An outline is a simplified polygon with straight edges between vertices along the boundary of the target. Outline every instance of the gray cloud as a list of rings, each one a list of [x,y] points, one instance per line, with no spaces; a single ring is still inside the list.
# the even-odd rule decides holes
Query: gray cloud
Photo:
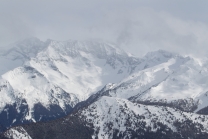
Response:
[[[140,56],[149,51],[161,49],[178,52],[184,54],[189,54],[199,56],[208,54],[208,41],[206,37],[208,34],[208,23],[206,9],[208,2],[204,0],[197,2],[193,0],[187,1],[172,0],[168,1],[164,0],[136,0],[126,1],[116,0],[112,1],[108,0],[104,1],[90,0],[86,1],[82,0],[75,1],[65,0],[61,0],[57,1],[53,0],[32,0],[30,1],[22,0],[16,1],[3,1],[0,5],[0,15],[1,19],[0,26],[0,46],[4,46],[15,41],[31,36],[35,36],[43,40],[45,40],[49,38],[57,40],[80,39],[88,39],[92,38],[101,39],[114,42],[118,44],[125,49],[136,55]]]

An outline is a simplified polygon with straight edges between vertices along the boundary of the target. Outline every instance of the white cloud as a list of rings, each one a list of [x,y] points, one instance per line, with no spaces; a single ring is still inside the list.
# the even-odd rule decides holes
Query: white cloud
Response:
[[[113,1],[105,0],[107,1],[88,0],[90,1],[79,0],[75,2],[73,1],[59,0],[61,1],[50,0],[40,1],[42,0],[30,1],[21,0],[17,1],[3,1],[0,5],[1,20],[0,25],[0,46],[10,43],[28,36],[35,36],[44,40],[48,38],[60,40],[75,39],[82,39],[97,38],[110,41],[117,43],[127,50],[136,55],[142,55],[148,51],[163,49],[178,52],[184,54],[190,54],[199,56],[208,54],[208,41],[206,37],[208,34],[208,23],[205,19],[206,15],[206,1],[201,1],[201,3],[190,0],[191,1],[181,1],[149,0],[145,1],[141,0],[122,1],[118,0]]]

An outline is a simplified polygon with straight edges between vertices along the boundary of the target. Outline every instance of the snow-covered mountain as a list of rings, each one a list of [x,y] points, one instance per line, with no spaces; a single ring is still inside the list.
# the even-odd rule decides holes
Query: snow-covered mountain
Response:
[[[36,55],[35,57],[31,57],[26,61],[25,61],[23,66],[13,69],[2,75],[0,82],[0,94],[1,92],[0,103],[0,117],[5,117],[0,119],[1,125],[6,126],[14,125],[27,122],[53,119],[68,114],[76,104],[88,98],[91,94],[95,93],[99,90],[106,84],[110,82],[118,82],[132,73],[134,69],[141,61],[141,59],[130,56],[121,49],[112,44],[100,42],[84,41],[68,41],[64,42],[52,41],[47,41],[47,47],[39,51],[34,50]],[[12,110],[12,116],[5,116],[11,114]]]
[[[156,109],[161,112],[164,108],[168,109],[165,114],[173,113],[175,108],[180,109],[174,114],[184,113],[189,112],[196,117],[200,116],[194,113],[207,114],[208,100],[207,94],[208,90],[207,84],[208,82],[208,61],[180,55],[161,50],[150,52],[141,58],[135,57],[120,48],[114,44],[106,42],[90,41],[57,41],[49,40],[45,42],[32,38],[16,44],[6,53],[2,54],[2,58],[7,58],[15,62],[18,60],[23,62],[21,64],[13,65],[14,69],[7,68],[9,71],[3,74],[0,80],[0,130],[3,131],[9,127],[24,123],[53,120],[64,116],[72,112],[80,114],[87,117],[93,113],[86,114],[84,108],[92,112],[91,107],[104,101],[108,101],[106,109],[121,102],[126,101],[122,105],[136,105],[136,111],[129,107],[135,113],[142,111],[139,107],[149,107],[146,109]],[[176,115],[170,126],[166,123],[162,123],[172,131],[175,131],[174,122],[179,120]],[[96,116],[98,121],[101,116],[103,120],[109,120],[104,117],[107,111],[103,110],[102,114]],[[86,122],[94,126],[93,130],[97,131],[95,123]],[[98,114],[99,109],[103,109],[102,107],[95,107],[96,113]],[[202,126],[207,130],[207,127],[201,122],[197,121]],[[112,137],[111,133],[106,133],[106,137]],[[106,116],[113,118],[113,112]],[[115,108],[115,112],[118,111],[122,114],[119,108]],[[194,120],[190,114],[188,120]],[[97,132],[93,136],[99,136]],[[127,130],[123,131],[126,135]],[[148,121],[149,125],[152,122]],[[8,65],[12,64],[8,62]],[[111,101],[116,103],[110,103]]]
[[[125,78],[121,81],[117,83],[112,84],[108,84],[105,88],[95,95],[91,96],[93,98],[98,98],[102,96],[109,96],[113,97],[124,98],[134,102],[151,105],[167,105],[171,107],[176,107],[184,111],[194,111],[196,112],[208,105],[208,99],[207,95],[208,87],[208,79],[207,60],[202,63],[197,59],[189,57],[183,57],[178,55],[174,55],[160,50],[159,52],[149,53],[144,57],[148,59],[146,63],[156,61],[164,61],[156,65],[142,70],[141,69],[137,70],[129,76]],[[164,59],[161,60],[161,54],[168,59],[164,60]]]
[[[128,76],[133,70],[134,66],[136,66],[140,60],[134,57],[128,56],[127,53],[111,44],[105,43],[86,41],[83,42],[73,41],[62,42],[52,41],[46,50],[39,53],[36,58],[34,58],[27,64],[34,68],[39,72],[50,82],[57,85],[66,91],[66,92],[75,94],[75,100],[79,100],[75,103],[84,100],[89,97],[93,93],[95,93],[99,90],[106,84],[110,82],[117,82]]]
[[[116,98],[112,97],[103,97],[97,101],[89,106],[85,108],[62,119],[61,119],[46,123],[40,123],[28,125],[25,125],[13,128],[5,132],[2,136],[10,138],[17,138],[24,137],[27,139],[32,139],[45,138],[49,139],[66,138],[71,139],[76,138],[91,139],[105,139],[120,138],[129,139],[142,138],[153,139],[157,138],[164,139],[178,139],[183,138],[204,139],[208,137],[208,116],[191,113],[184,112],[179,110],[163,106],[148,106],[131,102],[125,99]]]

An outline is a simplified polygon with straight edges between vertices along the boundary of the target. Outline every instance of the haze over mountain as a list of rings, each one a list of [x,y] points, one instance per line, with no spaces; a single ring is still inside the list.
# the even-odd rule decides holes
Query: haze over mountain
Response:
[[[147,52],[154,51],[161,49],[182,54],[182,55],[187,54],[201,56],[206,56],[208,51],[207,47],[208,43],[207,37],[208,33],[208,28],[207,9],[208,1],[202,0],[200,2],[193,0],[186,1],[176,0],[145,0],[132,0],[128,1],[114,0],[115,1],[107,0],[103,1],[91,0],[86,1],[82,0],[73,1],[71,0],[35,0],[31,1],[20,0],[16,1],[2,1],[0,5],[0,14],[1,18],[0,27],[0,47],[5,47],[11,43],[34,35],[44,41],[48,39],[48,38],[61,41],[70,39],[77,40],[86,40],[94,38],[113,42],[137,56],[141,56]]]

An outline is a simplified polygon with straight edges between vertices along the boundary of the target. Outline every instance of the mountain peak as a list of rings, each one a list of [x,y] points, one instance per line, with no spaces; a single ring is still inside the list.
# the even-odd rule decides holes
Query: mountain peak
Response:
[[[174,53],[159,49],[160,50],[149,52],[145,55],[145,58],[149,59],[158,58],[162,58],[169,59],[173,57],[178,56],[178,54]]]
[[[97,57],[104,58],[102,57],[106,58],[108,56],[117,55],[124,57],[128,57],[128,54],[118,46],[112,43],[99,41],[94,41],[90,40],[86,41],[70,40],[66,41],[57,41],[51,40],[49,44],[49,48],[51,48],[62,53],[68,54],[72,54],[76,56],[78,53],[82,52],[90,54],[97,55]]]

